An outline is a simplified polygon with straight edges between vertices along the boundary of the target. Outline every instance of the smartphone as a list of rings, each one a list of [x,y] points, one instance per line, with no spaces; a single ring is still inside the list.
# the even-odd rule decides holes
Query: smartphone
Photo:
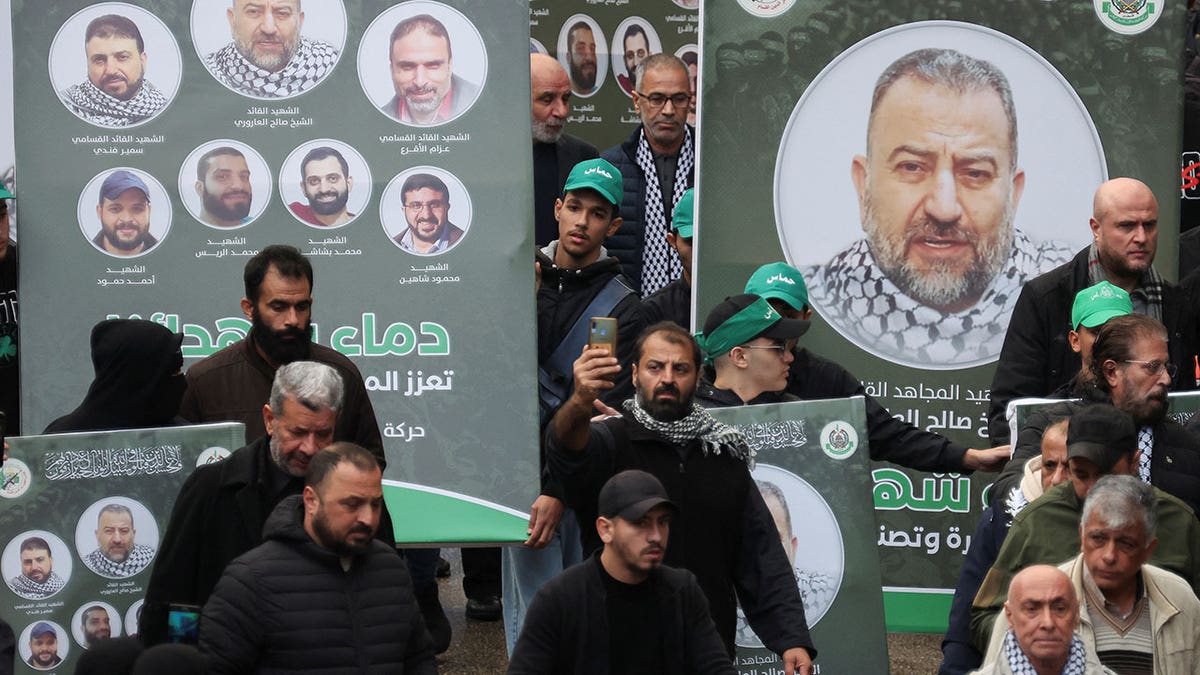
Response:
[[[198,645],[199,624],[201,607],[197,605],[178,604],[170,603],[168,614],[167,641],[171,643],[179,643],[193,645]]]
[[[608,317],[591,317],[590,322],[590,328],[588,348],[604,348],[609,350],[610,356],[617,357],[617,340],[618,324],[617,319]]]

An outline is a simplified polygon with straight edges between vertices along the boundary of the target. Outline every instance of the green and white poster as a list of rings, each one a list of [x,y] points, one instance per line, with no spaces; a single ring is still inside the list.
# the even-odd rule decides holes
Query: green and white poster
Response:
[[[22,334],[27,427],[36,430],[78,403],[90,378],[87,335],[92,325],[109,316],[146,318],[183,333],[186,365],[240,340],[251,326],[239,307],[245,261],[270,243],[298,247],[314,264],[313,340],[351,357],[363,374],[386,446],[390,502],[422,518],[395,517],[400,541],[522,540],[526,510],[537,493],[532,244],[527,73],[528,7],[521,0],[365,0],[253,3],[228,0],[45,3],[13,1],[17,154],[22,173]]]
[[[933,0],[905,3],[740,0],[703,3],[696,292],[701,312],[741,286],[759,264],[782,259],[804,272],[815,320],[804,345],[840,363],[864,381],[867,391],[899,418],[972,447],[989,447],[987,415],[992,374],[1020,288],[1025,282],[1065,262],[1092,241],[1088,224],[1094,190],[1108,177],[1129,175],[1148,183],[1160,199],[1158,270],[1173,276],[1177,233],[1181,94],[1177,55],[1182,53],[1183,3],[1036,2],[996,3]],[[874,469],[879,549],[890,629],[941,631],[989,476],[927,475],[881,464]]]

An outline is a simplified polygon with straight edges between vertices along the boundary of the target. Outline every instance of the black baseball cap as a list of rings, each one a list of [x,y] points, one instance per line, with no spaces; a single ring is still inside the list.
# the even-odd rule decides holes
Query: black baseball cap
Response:
[[[625,470],[611,477],[600,490],[598,505],[598,515],[607,518],[619,517],[631,521],[639,520],[650,510],[661,504],[665,504],[675,511],[679,508],[670,500],[661,482],[651,474],[640,470]]]
[[[1137,430],[1130,415],[1108,404],[1097,403],[1085,407],[1073,414],[1069,419],[1067,437],[1067,458],[1085,458],[1094,463],[1101,472],[1108,472],[1122,456],[1133,453],[1137,448]]]

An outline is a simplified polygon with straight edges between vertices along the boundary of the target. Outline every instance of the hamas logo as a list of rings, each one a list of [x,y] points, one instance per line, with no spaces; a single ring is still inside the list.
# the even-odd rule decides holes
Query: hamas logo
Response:
[[[206,449],[198,456],[196,463],[196,467],[217,463],[227,458],[232,454],[228,449],[218,446],[214,446]]]
[[[835,460],[844,460],[852,456],[858,448],[859,444],[856,430],[846,422],[838,420],[829,423],[824,426],[820,434],[820,445],[826,455]]]
[[[1120,34],[1131,35],[1144,32],[1154,25],[1161,13],[1161,1],[1143,0],[1094,0],[1094,8],[1102,23],[1110,30]]]
[[[19,460],[11,458],[5,461],[0,473],[0,497],[10,499],[16,499],[28,491],[31,481],[31,472],[26,464]]]
[[[746,11],[755,16],[762,17],[769,17],[781,15],[792,7],[796,0],[738,0],[738,4]]]

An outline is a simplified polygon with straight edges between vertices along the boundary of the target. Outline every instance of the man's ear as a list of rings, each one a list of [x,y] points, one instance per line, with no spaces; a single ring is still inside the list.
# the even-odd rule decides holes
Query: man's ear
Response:
[[[263,414],[264,426],[268,435],[274,436],[273,427],[276,417],[269,404],[263,405]]]
[[[253,321],[253,304],[248,298],[243,298],[240,302],[240,306],[247,320]]]
[[[858,198],[860,215],[860,223],[866,223],[866,188],[867,166],[867,158],[862,155],[857,155],[852,159],[851,173],[851,177]]]
[[[596,526],[597,532],[602,542],[606,544],[611,542],[613,539],[613,525],[612,521],[604,517],[598,517],[596,521]]]
[[[615,217],[611,222],[606,232],[605,237],[609,237],[615,234],[624,220],[620,217]]]

